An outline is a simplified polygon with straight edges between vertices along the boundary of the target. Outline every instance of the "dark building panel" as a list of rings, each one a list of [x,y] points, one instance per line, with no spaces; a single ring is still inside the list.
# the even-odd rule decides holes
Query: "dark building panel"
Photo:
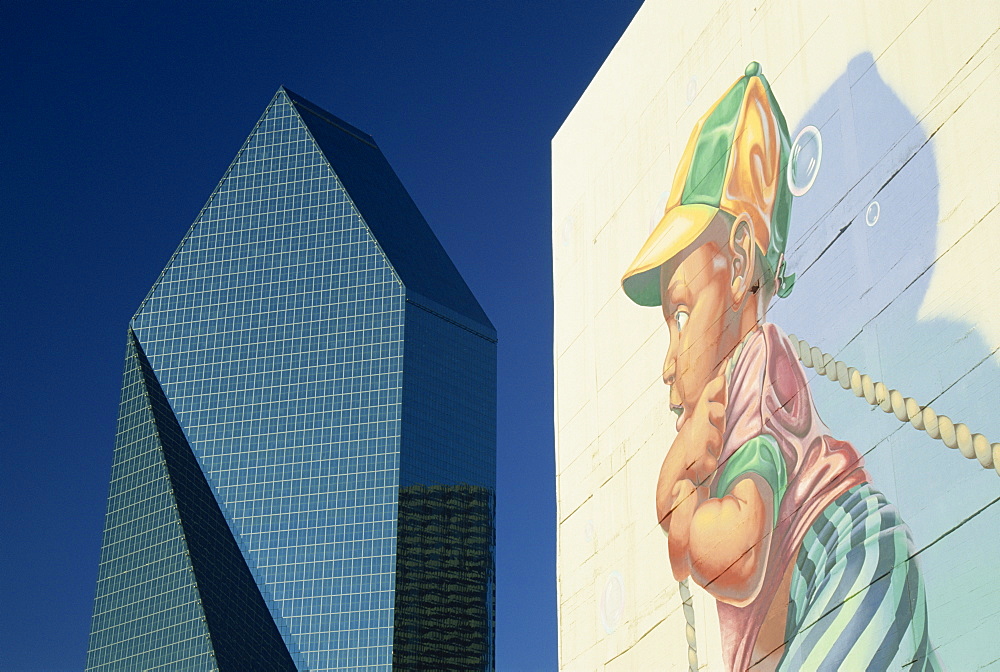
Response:
[[[407,301],[397,545],[396,610],[393,662],[402,669],[492,669],[494,659],[495,531],[496,341],[425,307],[420,303]]]
[[[413,297],[408,291],[405,312],[405,334],[401,452],[400,463],[400,485],[469,484],[495,488],[496,399],[496,341],[423,306],[423,297]]]
[[[401,486],[399,493],[399,518],[397,530],[397,568],[395,629],[393,651],[393,667],[405,670],[492,670],[494,655],[492,644],[494,621],[494,494],[491,489],[478,486],[456,485],[452,486]]]
[[[255,581],[214,497],[143,351],[140,343],[130,334],[138,358],[178,512],[218,668],[223,672],[259,671],[266,672],[296,669]]]

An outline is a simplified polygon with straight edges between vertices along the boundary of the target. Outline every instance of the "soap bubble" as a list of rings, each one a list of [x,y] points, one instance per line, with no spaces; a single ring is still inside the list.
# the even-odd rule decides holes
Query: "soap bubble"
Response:
[[[869,227],[873,227],[878,221],[880,213],[880,206],[878,201],[872,201],[867,208],[865,214],[865,219],[866,223]]]
[[[820,131],[815,126],[809,125],[802,129],[795,138],[791,148],[787,170],[787,181],[789,189],[794,196],[802,196],[811,188],[817,176],[822,158],[822,140]]]
[[[624,613],[624,604],[625,600],[624,589],[624,581],[622,575],[617,571],[612,571],[608,577],[600,601],[600,617],[606,633],[610,634],[618,627]]]
[[[692,76],[689,81],[687,85],[686,92],[686,98],[689,105],[695,100],[697,93],[697,81],[696,77]]]
[[[562,221],[561,232],[562,243],[563,247],[568,247],[574,238],[575,228],[575,222],[573,216],[568,216]]]

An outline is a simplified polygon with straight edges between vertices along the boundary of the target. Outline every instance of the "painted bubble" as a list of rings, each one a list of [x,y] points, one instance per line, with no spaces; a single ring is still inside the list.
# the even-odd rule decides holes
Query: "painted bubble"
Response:
[[[878,201],[872,201],[868,206],[865,213],[865,219],[866,223],[869,227],[873,227],[878,221],[880,214],[880,206]]]
[[[584,531],[584,535],[587,542],[592,542],[594,538],[595,534],[595,526],[593,520],[588,520],[585,525]]]
[[[562,243],[563,247],[568,247],[572,241],[574,236],[575,224],[574,218],[572,216],[568,216],[563,220],[561,229],[562,235]]]
[[[686,88],[686,99],[689,106],[695,100],[697,93],[697,81],[696,77],[692,76],[689,81]]]
[[[810,125],[803,128],[798,134],[792,144],[787,170],[787,180],[788,186],[793,196],[802,196],[812,187],[818,174],[822,158],[822,138],[819,129],[814,126]]]
[[[624,581],[622,575],[617,571],[612,571],[608,577],[600,601],[600,614],[603,626],[607,634],[613,633],[620,623],[624,612]]]

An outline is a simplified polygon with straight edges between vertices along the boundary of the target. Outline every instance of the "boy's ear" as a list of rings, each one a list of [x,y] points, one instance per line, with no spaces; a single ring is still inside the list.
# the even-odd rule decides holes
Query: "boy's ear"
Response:
[[[744,212],[734,222],[730,229],[729,246],[732,259],[731,270],[731,288],[733,299],[733,310],[738,309],[751,291],[756,293],[757,289],[751,286],[754,276],[756,259],[752,229],[752,225],[748,215]]]

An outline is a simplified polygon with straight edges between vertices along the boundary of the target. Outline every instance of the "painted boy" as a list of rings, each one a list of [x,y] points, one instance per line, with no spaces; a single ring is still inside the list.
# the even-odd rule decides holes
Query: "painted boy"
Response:
[[[833,437],[816,412],[804,372],[785,334],[765,319],[769,301],[789,294],[793,278],[785,274],[784,256],[792,202],[785,175],[789,146],[786,122],[756,62],[697,123],[680,163],[663,217],[622,279],[624,291],[638,305],[661,306],[671,339],[662,372],[678,431],[660,470],[656,495],[657,518],[667,534],[669,558],[676,580],[693,579],[717,599],[725,661],[729,670],[897,669],[910,663],[910,670],[937,669],[938,663],[928,641],[924,595],[909,532],[896,511],[872,485],[854,446]]]

